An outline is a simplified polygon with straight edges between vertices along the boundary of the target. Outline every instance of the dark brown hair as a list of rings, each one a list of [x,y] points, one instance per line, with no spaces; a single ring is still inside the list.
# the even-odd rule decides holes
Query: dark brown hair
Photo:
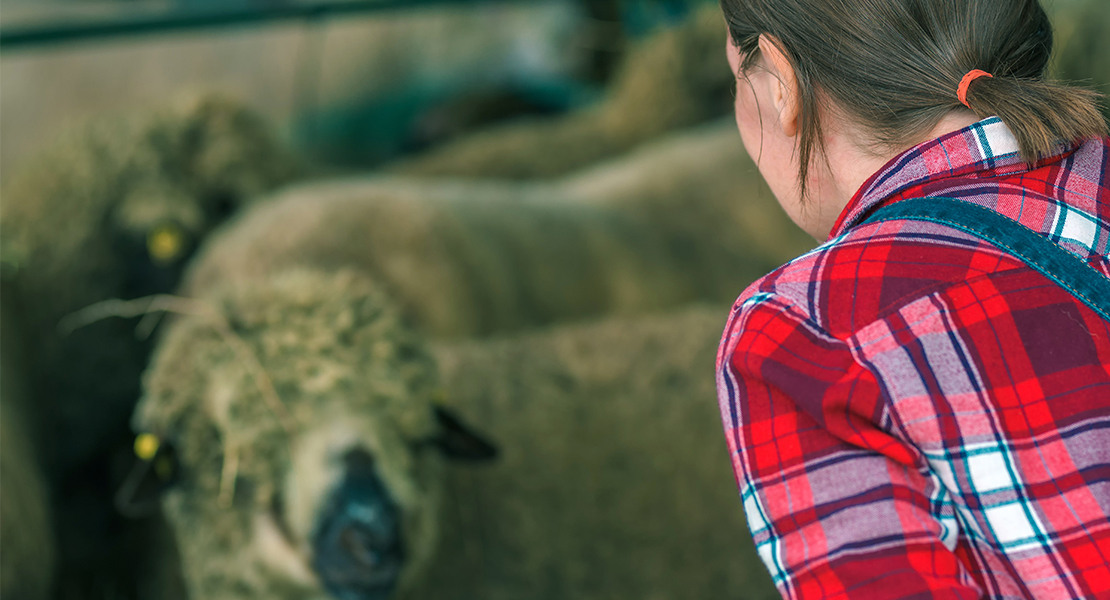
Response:
[[[1098,107],[1100,96],[1092,91],[1046,81],[1043,76],[1051,54],[1053,38],[1050,21],[1037,0],[720,0],[731,39],[743,56],[740,77],[759,60],[759,35],[769,34],[794,68],[800,93],[799,141],[801,189],[804,197],[810,160],[816,150],[823,150],[818,100],[829,100],[874,136],[873,143],[900,148],[928,133],[953,109],[963,108],[956,94],[961,78],[973,68],[991,72],[995,77],[974,79],[966,96],[970,108],[981,118],[996,115],[1010,128],[1018,142],[1022,159],[1030,163],[1051,153],[1060,143],[1106,134],[1107,127]]]

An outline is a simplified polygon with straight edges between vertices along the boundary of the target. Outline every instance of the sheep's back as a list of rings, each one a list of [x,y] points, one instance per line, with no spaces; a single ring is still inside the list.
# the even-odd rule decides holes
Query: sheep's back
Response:
[[[681,240],[687,254],[683,262],[698,285],[699,300],[730,301],[751,281],[812,248],[816,242],[793,223],[780,206],[744,148],[732,118],[670,134],[623,157],[580,172],[559,182],[560,193],[565,197],[635,215],[654,226],[666,229],[673,240]]]
[[[192,268],[185,290],[194,295],[222,281],[259,276],[291,265],[358,269],[378,279],[420,329],[439,336],[483,334],[610,312],[640,312],[674,305],[698,298],[684,264],[671,253],[666,232],[629,215],[602,207],[568,202],[543,188],[490,183],[417,182],[379,178],[325,183],[289,190],[280,198],[260,206],[212,240]]]
[[[723,306],[693,308],[669,315],[566,326],[513,338],[439,345],[436,350],[450,402],[463,416],[498,442],[502,457],[489,467],[458,467],[449,471],[439,554],[423,588],[415,597],[470,598],[778,598],[748,533],[720,424],[714,387],[716,345],[728,310]]]
[[[631,155],[551,183],[518,183],[472,180],[425,180],[380,176],[316,182],[298,186],[259,206],[214,238],[193,267],[186,290],[195,294],[220,281],[259,275],[292,263],[334,268],[348,265],[378,277],[420,329],[438,335],[483,334],[608,313],[629,314],[671,307],[691,301],[727,301],[736,297],[748,283],[812,246],[812,240],[789,221],[747,157],[733,125],[719,123],[671,136]]]
[[[446,474],[437,557],[406,598],[581,598],[585,600],[633,597],[671,598],[708,597],[777,598],[749,538],[717,415],[713,371],[717,342],[728,308],[696,307],[675,314],[638,318],[614,318],[599,323],[561,327],[512,338],[440,343],[435,352],[449,405],[499,446],[502,456],[492,465],[451,468]],[[215,571],[234,573],[246,567],[224,556],[240,557],[232,549],[245,548],[246,541],[208,539],[213,535],[249,531],[249,524],[227,522],[240,513],[223,509],[210,514],[173,501],[166,506],[180,527],[185,522],[194,542],[203,543],[217,559],[193,561]],[[208,511],[215,510],[215,480],[201,497]],[[218,455],[218,444],[206,444]],[[215,477],[218,464],[207,470]]]

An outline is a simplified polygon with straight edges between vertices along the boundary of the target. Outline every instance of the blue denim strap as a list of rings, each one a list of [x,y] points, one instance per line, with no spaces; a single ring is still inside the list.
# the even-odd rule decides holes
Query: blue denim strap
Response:
[[[938,197],[928,197],[903,200],[876,210],[864,223],[908,219],[934,222],[963,231],[999,247],[1062,287],[1105,319],[1110,322],[1110,279],[1070,252],[1060,247],[1042,235],[1013,220],[985,207],[957,199]]]

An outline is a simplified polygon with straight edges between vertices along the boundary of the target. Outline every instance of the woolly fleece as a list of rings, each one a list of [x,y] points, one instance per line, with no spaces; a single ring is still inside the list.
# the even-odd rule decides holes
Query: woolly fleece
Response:
[[[435,352],[450,403],[501,445],[500,461],[482,469],[449,469],[437,556],[412,598],[509,600],[523,598],[538,600],[574,598],[582,600],[724,598],[767,600],[780,598],[755,550],[744,517],[717,409],[714,368],[717,346],[728,307],[692,307],[665,315],[639,318],[610,318],[593,324],[567,325],[511,338],[436,344]]]
[[[557,182],[425,181],[394,177],[335,180],[287,188],[279,196],[256,206],[212,238],[191,267],[184,289],[190,294],[219,282],[256,277],[291,265],[353,267],[377,279],[419,330],[438,336],[480,335],[593,315],[639,313],[664,309],[695,300],[728,301],[754,279],[812,246],[812,241],[791,224],[746,157],[735,131],[728,124],[716,124],[664,139],[628,157]]]
[[[257,598],[323,598],[307,562],[298,560],[309,548],[315,511],[328,489],[312,483],[316,473],[297,469],[298,454],[312,451],[313,440],[335,440],[346,436],[366,446],[374,458],[377,470],[401,509],[408,556],[403,584],[414,578],[427,558],[435,536],[438,489],[442,479],[437,454],[422,444],[437,432],[430,404],[436,381],[435,365],[415,334],[402,326],[396,312],[374,283],[353,271],[328,272],[294,269],[263,280],[237,281],[208,290],[199,297],[222,315],[266,371],[293,424],[286,429],[244,360],[204,317],[178,318],[168,330],[144,379],[145,394],[135,413],[136,430],[152,432],[175,446],[185,476],[164,498],[164,510],[177,535],[190,597],[215,600]],[[228,460],[235,463],[234,492],[229,506],[220,505],[221,486],[231,480],[223,475]],[[323,462],[311,466],[326,471]]]

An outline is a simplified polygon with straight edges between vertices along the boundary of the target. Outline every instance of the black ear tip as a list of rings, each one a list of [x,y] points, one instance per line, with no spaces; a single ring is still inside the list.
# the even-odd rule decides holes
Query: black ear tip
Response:
[[[499,450],[495,445],[463,423],[454,413],[438,405],[435,409],[435,415],[440,427],[440,432],[433,440],[434,445],[448,458],[461,461],[484,462],[495,460],[499,455]]]

